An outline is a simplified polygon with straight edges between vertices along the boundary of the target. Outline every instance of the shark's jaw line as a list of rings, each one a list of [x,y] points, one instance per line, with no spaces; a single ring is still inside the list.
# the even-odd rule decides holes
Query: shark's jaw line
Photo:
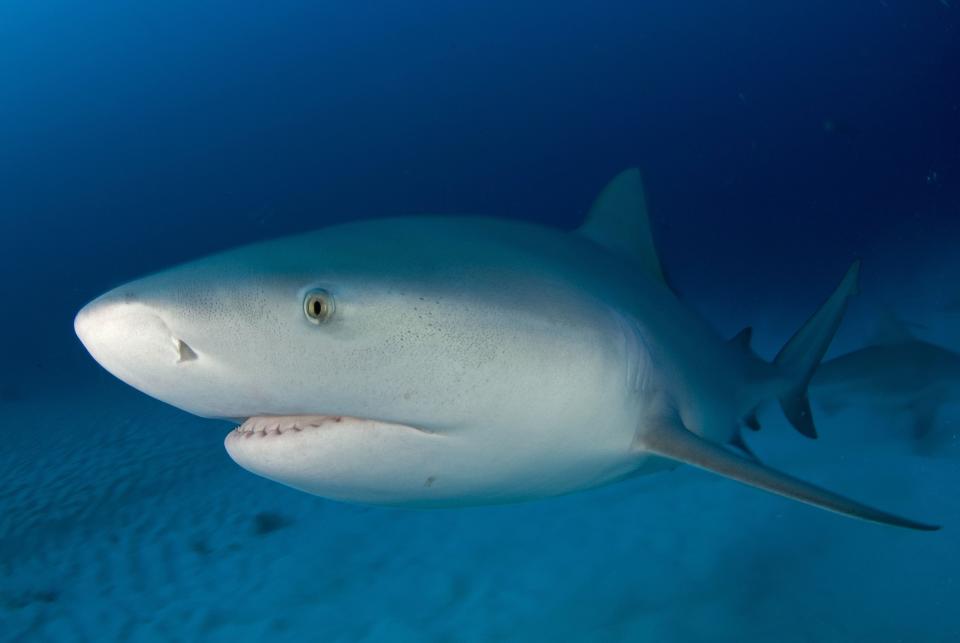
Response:
[[[408,425],[372,419],[340,415],[312,414],[310,415],[267,415],[253,416],[247,419],[233,430],[228,438],[241,439],[278,437],[288,435],[317,433],[334,428],[349,428],[355,430],[360,430],[377,428],[420,433],[434,436],[432,431]]]

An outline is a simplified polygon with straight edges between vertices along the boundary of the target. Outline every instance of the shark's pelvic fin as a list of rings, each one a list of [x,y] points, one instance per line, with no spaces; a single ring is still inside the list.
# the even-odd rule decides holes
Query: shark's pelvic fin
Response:
[[[739,456],[690,432],[674,417],[660,418],[644,426],[637,444],[643,451],[706,470],[751,486],[834,512],[873,522],[919,530],[932,531],[940,527],[910,520],[866,505]]]
[[[654,243],[646,203],[645,193],[640,172],[635,167],[622,172],[610,181],[593,203],[585,221],[577,232],[598,244],[625,254],[639,262],[651,278],[665,282],[664,273]]]
[[[857,292],[860,261],[855,261],[833,293],[791,338],[776,356],[774,363],[791,383],[790,389],[780,397],[780,405],[790,423],[802,434],[810,438],[817,437],[806,389],[815,370],[827,350],[839,325],[849,300]]]
[[[729,444],[737,449],[745,455],[752,461],[758,463],[762,463],[758,457],[749,446],[743,437],[738,426],[738,428],[733,437],[730,439]]]

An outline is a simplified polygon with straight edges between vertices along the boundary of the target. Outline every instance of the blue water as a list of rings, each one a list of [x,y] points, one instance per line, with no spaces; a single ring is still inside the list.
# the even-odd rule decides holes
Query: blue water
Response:
[[[864,260],[863,288],[833,346],[832,356],[868,344],[880,313],[891,310],[944,349],[960,350],[960,44],[960,5],[953,0],[829,2],[230,2],[53,2],[0,4],[0,333],[3,348],[0,399],[0,640],[645,641],[960,641],[960,519],[956,392],[952,390],[937,423],[937,448],[917,450],[906,418],[861,402],[834,416],[815,408],[821,441],[803,442],[772,408],[752,442],[763,457],[786,470],[946,526],[937,534],[912,534],[851,522],[687,469],[531,505],[427,513],[347,506],[300,494],[242,471],[223,452],[224,424],[199,420],[141,395],[107,374],[87,354],[72,332],[73,315],[89,299],[134,277],[235,245],[359,218],[424,212],[488,214],[573,229],[607,179],[627,166],[643,168],[657,243],[672,285],[725,335],[753,323],[758,353],[770,358],[858,256]]]

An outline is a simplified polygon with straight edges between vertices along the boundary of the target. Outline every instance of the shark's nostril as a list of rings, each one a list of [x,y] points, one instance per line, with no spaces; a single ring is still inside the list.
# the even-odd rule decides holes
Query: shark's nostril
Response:
[[[193,349],[186,343],[180,339],[174,338],[174,344],[177,351],[177,363],[181,363],[195,360],[197,359],[197,355]]]

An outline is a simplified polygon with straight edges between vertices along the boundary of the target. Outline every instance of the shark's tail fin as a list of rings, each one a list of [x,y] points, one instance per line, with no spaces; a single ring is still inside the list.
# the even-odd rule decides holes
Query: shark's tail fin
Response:
[[[833,293],[790,339],[776,356],[774,362],[780,373],[789,383],[789,388],[779,398],[780,404],[789,422],[804,436],[815,439],[817,435],[814,425],[807,394],[807,388],[815,370],[823,357],[839,325],[849,300],[857,292],[860,261],[855,261]]]

